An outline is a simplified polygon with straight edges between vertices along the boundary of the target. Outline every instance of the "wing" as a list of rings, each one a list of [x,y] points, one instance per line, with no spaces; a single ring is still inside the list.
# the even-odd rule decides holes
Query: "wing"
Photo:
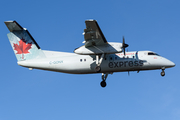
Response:
[[[84,29],[84,37],[85,41],[82,43],[85,43],[85,47],[96,46],[100,46],[108,43],[107,42],[107,41],[102,32],[96,20],[87,20],[85,21],[86,25],[86,29]]]

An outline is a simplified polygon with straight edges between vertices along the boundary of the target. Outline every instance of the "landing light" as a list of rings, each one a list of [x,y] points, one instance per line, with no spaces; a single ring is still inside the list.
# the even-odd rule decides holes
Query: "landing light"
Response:
[[[33,68],[29,68],[29,70],[33,70]]]

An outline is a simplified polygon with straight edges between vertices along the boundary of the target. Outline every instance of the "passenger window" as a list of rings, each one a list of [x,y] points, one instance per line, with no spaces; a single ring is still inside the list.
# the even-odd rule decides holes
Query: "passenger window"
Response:
[[[114,60],[114,56],[110,55],[112,56],[109,56],[109,60],[112,61]]]
[[[82,62],[82,59],[80,59],[80,62]]]
[[[83,60],[86,61],[86,59]]]

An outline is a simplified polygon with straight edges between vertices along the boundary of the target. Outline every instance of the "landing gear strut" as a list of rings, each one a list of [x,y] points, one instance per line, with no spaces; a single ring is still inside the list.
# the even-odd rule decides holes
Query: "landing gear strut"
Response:
[[[106,87],[106,80],[108,76],[107,72],[104,76],[104,73],[102,73],[102,79],[101,84],[100,82],[101,87]]]
[[[101,71],[101,67],[100,66],[104,57],[104,54],[102,54],[100,60],[99,57],[100,56],[96,55],[96,65],[95,70],[96,72],[100,72]]]
[[[165,70],[164,72],[165,68],[162,68],[161,76],[165,76]]]

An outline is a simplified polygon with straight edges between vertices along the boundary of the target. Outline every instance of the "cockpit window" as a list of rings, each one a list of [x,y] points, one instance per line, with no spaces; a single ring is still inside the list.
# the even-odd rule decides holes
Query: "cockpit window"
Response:
[[[158,53],[148,52],[148,55],[152,55],[161,56],[157,54]]]

